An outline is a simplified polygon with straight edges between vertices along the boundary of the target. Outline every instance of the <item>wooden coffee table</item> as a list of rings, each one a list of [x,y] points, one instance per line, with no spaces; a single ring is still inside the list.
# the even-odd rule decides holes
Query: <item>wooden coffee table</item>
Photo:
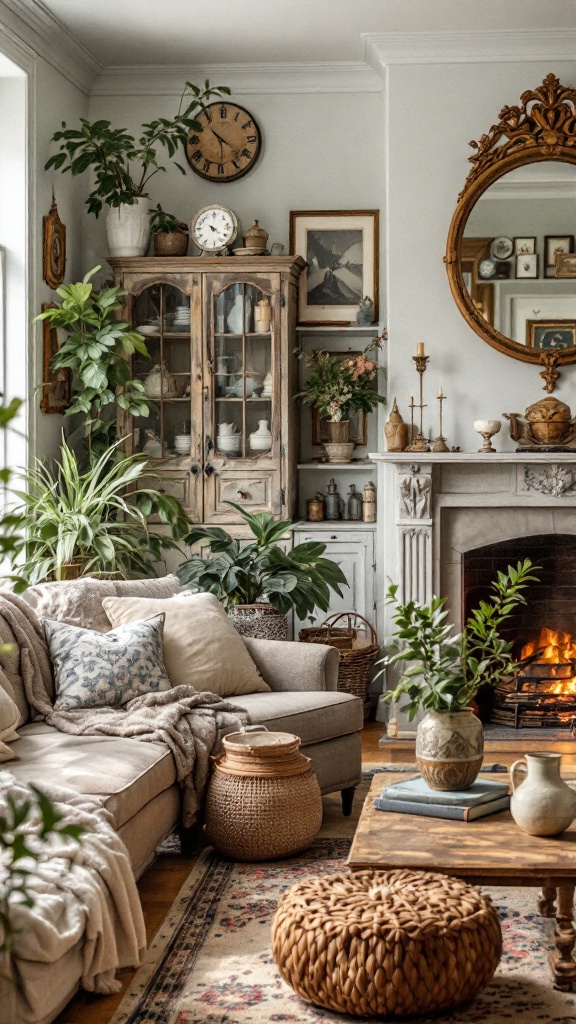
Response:
[[[555,918],[555,951],[549,955],[555,985],[562,990],[571,990],[576,983],[576,962],[573,957],[576,935],[574,924],[574,896],[576,881],[576,822],[559,837],[541,838],[530,836],[517,827],[508,810],[471,822],[467,822],[379,811],[374,808],[373,801],[384,786],[398,781],[398,774],[382,772],[375,775],[363,808],[347,862],[350,870],[405,868],[433,871],[459,877],[472,884],[490,886],[541,887],[543,893],[538,901],[538,910],[545,917]],[[502,781],[502,774],[486,774],[481,777]]]

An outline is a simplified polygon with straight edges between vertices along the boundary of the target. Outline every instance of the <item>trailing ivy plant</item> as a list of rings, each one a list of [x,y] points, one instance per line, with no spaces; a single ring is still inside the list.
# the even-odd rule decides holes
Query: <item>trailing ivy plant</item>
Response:
[[[141,126],[141,136],[137,139],[123,128],[113,128],[110,121],[102,119],[93,122],[81,117],[79,128],[70,128],[62,121],[62,128],[53,135],[51,141],[60,143],[59,152],[51,157],[45,165],[45,170],[52,168],[76,175],[81,174],[89,168],[93,168],[95,184],[86,201],[88,211],[97,217],[105,204],[111,207],[134,205],[138,198],[148,195],[147,188],[152,176],[167,169],[159,161],[163,153],[171,160],[179,148],[186,146],[190,132],[201,133],[205,127],[193,116],[205,108],[207,102],[230,93],[230,89],[223,86],[211,87],[207,79],[202,88],[186,81],[177,112],[170,118],[161,117]],[[174,160],[175,165],[183,175],[187,171]]]
[[[116,405],[133,416],[148,416],[155,405],[147,396],[142,382],[131,378],[130,363],[125,357],[137,353],[145,357],[149,356],[142,334],[130,329],[127,322],[117,319],[116,313],[123,308],[122,297],[127,293],[119,287],[104,287],[99,291],[95,291],[91,280],[102,267],[96,266],[86,274],[82,281],[58,287],[57,294],[63,300],[60,304],[39,314],[34,321],[49,320],[50,326],[63,332],[64,339],[58,351],[51,360],[51,367],[55,370],[66,368],[71,371],[74,382],[73,399],[65,415],[82,414],[87,417],[86,426],[89,450],[96,434],[104,431],[108,443],[111,425],[105,426],[106,412],[115,412]]]
[[[406,696],[408,701],[399,708],[412,721],[421,707],[428,711],[446,712],[461,710],[469,706],[481,685],[488,683],[494,686],[505,677],[514,673],[524,664],[513,657],[513,642],[503,639],[499,631],[520,604],[526,604],[524,592],[531,582],[537,581],[530,558],[509,567],[505,572],[499,571],[491,587],[491,596],[471,612],[461,633],[455,633],[453,625],[447,623],[446,598],[433,598],[429,605],[413,601],[402,604],[397,602],[398,585],[391,585],[387,591],[386,603],[395,605],[394,620],[396,629],[386,655],[379,663],[385,666],[406,665],[396,688],[383,696],[385,701],[397,701]]]
[[[234,502],[227,502],[248,526],[254,538],[252,542],[244,544],[219,527],[194,527],[184,540],[188,544],[208,543],[209,555],[196,553],[179,567],[177,573],[183,585],[195,591],[207,591],[215,594],[225,607],[267,601],[275,611],[283,615],[294,609],[300,619],[311,618],[316,607],[328,612],[331,589],[342,598],[341,586],[349,586],[340,566],[323,556],[327,545],[319,542],[305,542],[286,551],[277,543],[297,525],[288,520],[275,521],[268,512],[251,514]]]

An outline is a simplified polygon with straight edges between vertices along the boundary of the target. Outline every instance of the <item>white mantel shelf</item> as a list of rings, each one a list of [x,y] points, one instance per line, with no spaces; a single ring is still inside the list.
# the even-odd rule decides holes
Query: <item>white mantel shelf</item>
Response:
[[[405,465],[409,463],[424,465],[429,464],[449,464],[472,465],[488,464],[495,465],[536,463],[535,464],[549,463],[554,464],[563,463],[572,464],[576,463],[576,449],[572,452],[524,452],[466,453],[460,452],[438,453],[429,452],[369,453],[370,461]]]

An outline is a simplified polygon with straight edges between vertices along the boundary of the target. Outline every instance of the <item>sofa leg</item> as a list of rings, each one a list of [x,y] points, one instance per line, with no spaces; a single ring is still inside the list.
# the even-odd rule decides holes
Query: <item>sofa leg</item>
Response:
[[[187,828],[180,826],[178,830],[180,842],[180,848],[181,856],[188,859],[194,857],[198,852],[198,832],[196,827]]]
[[[341,790],[341,796],[343,815],[347,817],[351,815],[353,807],[354,796],[356,787],[349,787]]]

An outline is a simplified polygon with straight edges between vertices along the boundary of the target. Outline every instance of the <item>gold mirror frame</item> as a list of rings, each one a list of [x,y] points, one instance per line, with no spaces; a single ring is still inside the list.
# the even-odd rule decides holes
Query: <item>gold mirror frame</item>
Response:
[[[484,318],[474,304],[463,279],[462,262],[465,255],[464,229],[469,215],[476,202],[493,183],[510,171],[531,163],[554,161],[576,165],[576,89],[562,86],[557,77],[550,72],[539,88],[524,92],[520,98],[521,106],[505,106],[499,114],[499,120],[478,142],[472,141],[469,145],[476,151],[469,159],[472,165],[450,224],[445,260],[451,292],[462,315],[478,336],[500,352],[526,362],[542,363],[542,354],[506,337]],[[558,364],[576,363],[576,347],[554,354]]]

